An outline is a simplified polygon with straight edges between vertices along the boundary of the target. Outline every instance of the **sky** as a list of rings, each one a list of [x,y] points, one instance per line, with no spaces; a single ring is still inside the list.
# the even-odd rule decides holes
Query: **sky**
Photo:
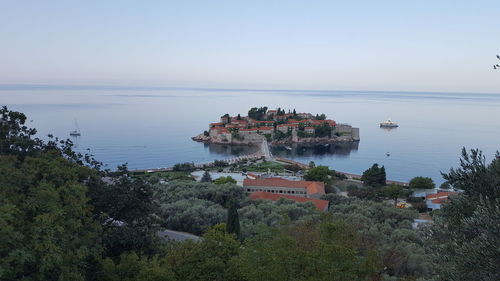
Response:
[[[239,88],[260,89],[367,90],[392,91],[486,92],[500,93],[500,70],[494,71],[492,65],[500,62],[495,56],[500,53],[500,0],[463,1],[459,0],[335,1],[275,1],[271,0],[221,1],[160,1],[94,0],[80,1],[0,0],[0,84],[96,85]]]

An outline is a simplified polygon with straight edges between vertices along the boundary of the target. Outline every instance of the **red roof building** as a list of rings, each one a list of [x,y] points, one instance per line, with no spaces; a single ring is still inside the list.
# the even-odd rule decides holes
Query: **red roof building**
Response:
[[[323,211],[328,211],[328,206],[329,202],[326,200],[315,199],[289,195],[283,194],[278,194],[269,192],[265,192],[257,191],[259,192],[254,192],[249,195],[250,199],[255,200],[269,200],[276,201],[282,198],[293,200],[300,203],[311,202],[313,203],[318,210]]]
[[[439,209],[441,208],[441,204],[446,202],[449,200],[449,196],[454,195],[459,193],[457,192],[437,192],[439,193],[431,194],[427,194],[426,197],[426,203],[428,208],[433,210],[435,209]]]
[[[265,179],[244,179],[243,184],[243,188],[248,192],[254,192],[261,191],[274,193],[279,194],[285,194],[295,196],[305,197],[310,198],[318,198],[325,194],[325,188],[323,182],[308,181],[294,181],[288,180],[281,178],[267,178]]]

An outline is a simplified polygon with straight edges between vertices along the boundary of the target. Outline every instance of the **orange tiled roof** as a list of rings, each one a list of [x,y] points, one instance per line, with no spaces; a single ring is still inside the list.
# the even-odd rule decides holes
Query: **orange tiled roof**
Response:
[[[328,205],[329,202],[327,200],[323,200],[303,197],[288,195],[282,194],[274,194],[276,193],[257,191],[259,192],[254,192],[250,194],[250,198],[254,200],[260,199],[263,200],[269,200],[276,201],[280,199],[281,198],[285,198],[293,200],[297,202],[303,203],[306,202],[312,202],[316,207],[318,209],[321,211],[325,211],[327,209]]]
[[[260,127],[258,128],[252,128],[244,129],[240,129],[240,131],[259,131],[274,130],[274,128],[272,127]]]
[[[431,199],[446,198],[451,195],[457,194],[459,192],[439,192],[435,194],[430,194],[426,195],[426,199]]]
[[[220,133],[230,133],[228,129],[224,127],[215,127],[216,130]]]
[[[324,184],[323,182],[305,181],[292,181],[281,178],[268,178],[266,179],[244,179],[243,186],[254,186],[273,187],[296,188],[303,188],[307,190],[307,194],[325,194]]]
[[[440,198],[432,200],[431,199],[431,203],[437,204],[441,204],[449,200],[449,198],[447,197],[445,198]]]
[[[261,177],[259,175],[248,172],[247,175],[248,177],[259,178]]]

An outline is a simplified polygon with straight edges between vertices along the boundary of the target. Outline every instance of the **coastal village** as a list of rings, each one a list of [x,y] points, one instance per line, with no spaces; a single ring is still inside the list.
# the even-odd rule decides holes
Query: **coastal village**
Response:
[[[233,116],[226,114],[220,117],[220,122],[210,123],[207,131],[191,139],[205,143],[239,145],[261,145],[261,151],[252,155],[242,155],[235,158],[218,161],[214,163],[194,164],[198,171],[191,173],[194,178],[201,180],[203,171],[209,171],[214,178],[223,177],[230,177],[249,194],[249,198],[253,200],[268,200],[277,201],[283,198],[299,202],[311,202],[319,211],[328,211],[329,201],[321,199],[323,195],[330,193],[325,190],[325,182],[317,181],[306,181],[303,176],[311,167],[305,164],[282,158],[274,157],[269,151],[268,145],[280,145],[296,143],[311,143],[356,142],[360,140],[359,129],[347,124],[342,124],[327,118],[325,114],[297,113],[295,109],[286,111],[280,108],[270,110],[266,107],[254,107],[249,110],[246,116],[239,115]],[[457,193],[434,189],[414,192],[412,196],[426,203],[426,211],[439,209],[442,203],[448,201],[448,196]],[[364,185],[361,175],[357,175],[335,171],[332,173],[338,175],[335,186],[336,192],[348,197],[350,193],[345,188],[346,184],[364,190]],[[283,169],[279,172],[270,170],[257,172],[247,172],[247,169],[266,163],[274,165],[282,165]],[[407,208],[413,206],[402,197],[394,205],[398,208]],[[385,179],[383,185],[390,184],[407,187],[408,183],[389,180]],[[419,221],[424,223],[429,221],[425,219]]]
[[[355,128],[348,124],[340,124],[333,120],[327,119],[325,114],[318,115],[314,115],[310,113],[297,113],[295,109],[287,112],[283,109],[270,110],[266,107],[255,108],[250,109],[247,116],[230,116],[228,113],[220,117],[220,122],[210,123],[207,131],[193,138],[193,140],[207,143],[224,144],[246,144],[260,143],[264,140],[272,144],[305,143],[332,142],[355,142],[360,140],[359,128]]]

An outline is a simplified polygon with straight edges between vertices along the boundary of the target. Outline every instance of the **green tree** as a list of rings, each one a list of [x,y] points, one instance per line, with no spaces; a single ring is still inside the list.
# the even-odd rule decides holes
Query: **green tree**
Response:
[[[214,183],[218,185],[225,184],[235,184],[238,182],[230,176],[226,176],[228,177],[220,177],[215,180]]]
[[[308,170],[306,174],[304,175],[304,179],[308,181],[318,181],[323,182],[326,184],[330,184],[331,182],[330,176],[329,176],[331,172],[329,168],[326,166],[318,166]]]
[[[379,168],[378,164],[373,164],[372,167],[363,172],[361,179],[365,184],[371,186],[376,187],[385,186],[386,184],[386,175],[385,168],[384,166],[380,167]]]
[[[235,235],[238,240],[242,239],[241,238],[241,232],[239,218],[236,202],[233,200],[231,200],[230,203],[227,214],[227,216],[226,231]]]
[[[310,161],[308,165],[310,167],[308,168],[312,168],[311,169],[316,167],[315,162],[314,161]]]
[[[432,179],[428,177],[415,177],[409,181],[409,188],[414,189],[431,189],[435,188],[435,185]]]
[[[238,254],[239,242],[236,241],[233,234],[230,234],[225,231],[226,226],[223,223],[212,227],[203,235],[203,239],[197,242],[190,240],[179,242],[168,243],[165,258],[175,274],[177,280],[187,281],[210,280],[218,280],[222,281],[237,280],[241,280],[232,277],[232,269],[230,265],[230,260]]]
[[[434,217],[435,224],[429,233],[430,250],[433,255],[433,261],[440,280],[497,280],[500,276],[500,246],[500,223],[500,158],[498,151],[491,163],[487,165],[483,154],[478,150],[471,150],[469,153],[463,148],[459,168],[450,170],[449,174],[443,174],[444,179],[453,186],[464,191],[458,195],[451,197],[451,202],[444,205]]]
[[[266,107],[262,107],[258,108],[254,107],[255,108],[251,108],[248,113],[248,117],[253,119],[256,120],[262,120],[266,113],[268,108]]]
[[[15,156],[0,156],[0,280],[84,280],[88,268],[99,259],[102,251],[99,237],[100,225],[93,220],[91,211],[92,207],[88,203],[89,199],[86,194],[87,188],[83,182],[94,174],[90,169],[71,162],[64,158],[56,151],[46,151],[34,156],[27,156],[21,161]],[[25,151],[32,150],[27,146]]]
[[[440,186],[439,189],[450,189],[452,188],[448,181],[443,182]]]
[[[160,258],[156,256],[150,259],[146,257],[140,257],[134,252],[122,254],[117,261],[110,258],[107,258],[102,261],[102,273],[100,277],[100,281],[134,281],[141,280],[154,281],[169,281],[177,280],[169,264],[167,263],[165,258]]]
[[[348,222],[355,227],[361,238],[362,244],[362,249],[377,249],[379,258],[384,275],[388,275],[383,280],[421,280],[429,280],[431,269],[431,262],[428,255],[425,252],[424,246],[426,243],[420,234],[412,228],[412,222],[418,217],[418,213],[410,209],[398,209],[386,204],[385,202],[377,202],[359,199],[350,197],[348,198],[338,195],[330,194],[324,199],[328,199],[332,203],[329,208],[331,213],[336,217]]]
[[[394,200],[394,206],[398,205],[397,204],[397,200],[403,193],[403,188],[401,185],[395,184],[391,184],[385,187],[384,187],[382,191],[383,191],[384,195],[388,197],[389,198]]]
[[[246,240],[239,256],[233,258],[233,266],[237,268],[242,277],[238,280],[339,280],[376,280],[378,273],[378,265],[375,254],[371,251],[362,256],[358,250],[360,241],[354,229],[342,221],[325,218],[320,223],[306,222],[289,226],[283,226],[275,230],[264,231],[252,238]]]
[[[212,179],[210,173],[207,171],[206,170],[203,174],[201,179],[200,182],[204,182],[204,183],[208,182],[212,182]]]

